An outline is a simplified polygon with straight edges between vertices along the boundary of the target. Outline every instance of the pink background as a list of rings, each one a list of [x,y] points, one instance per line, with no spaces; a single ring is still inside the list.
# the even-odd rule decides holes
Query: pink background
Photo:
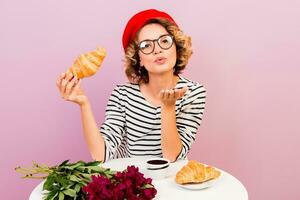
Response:
[[[100,124],[103,120],[105,107],[110,93],[115,85],[127,81],[123,71],[121,37],[123,29],[130,16],[143,9],[154,8],[165,10],[170,13],[185,32],[192,36],[194,53],[183,76],[204,84],[207,90],[207,103],[206,112],[195,143],[189,157],[224,169],[239,179],[247,188],[250,199],[263,200],[300,199],[299,183],[300,179],[299,142],[300,138],[299,117],[300,87],[299,75],[300,59],[299,0],[266,0],[158,1],[73,1],[69,0],[51,1],[15,1],[1,0],[0,5],[0,44],[1,76],[0,120],[1,124],[0,166],[1,180],[0,193],[1,199],[19,200],[28,198],[29,194],[40,181],[20,179],[20,175],[14,172],[14,166],[30,167],[32,160],[51,165],[57,164],[66,159],[91,161],[91,159],[83,138],[78,106],[62,99],[55,84],[58,75],[69,67],[76,56],[83,52],[102,46],[108,50],[108,55],[100,71],[94,76],[83,81],[83,87],[91,101],[96,120]]]

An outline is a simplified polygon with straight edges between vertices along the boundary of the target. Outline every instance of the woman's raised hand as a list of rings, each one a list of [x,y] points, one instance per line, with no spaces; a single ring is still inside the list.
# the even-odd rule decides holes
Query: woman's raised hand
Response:
[[[57,78],[56,84],[58,88],[63,99],[73,102],[79,105],[82,105],[88,101],[88,100],[86,96],[81,88],[80,83],[81,85],[81,79],[79,79],[71,73],[62,73],[58,79]]]
[[[177,89],[178,88],[174,89],[166,90],[161,90],[159,96],[163,106],[174,106],[176,102],[176,100],[181,98],[182,97],[183,97],[187,90],[187,87],[183,87],[185,88]]]

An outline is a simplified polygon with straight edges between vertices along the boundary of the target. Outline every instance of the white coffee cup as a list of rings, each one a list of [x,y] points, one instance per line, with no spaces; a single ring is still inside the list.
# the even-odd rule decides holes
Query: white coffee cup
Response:
[[[152,178],[157,180],[160,179],[166,178],[168,174],[169,170],[170,161],[168,159],[162,158],[151,158],[146,161],[146,168],[148,173]]]

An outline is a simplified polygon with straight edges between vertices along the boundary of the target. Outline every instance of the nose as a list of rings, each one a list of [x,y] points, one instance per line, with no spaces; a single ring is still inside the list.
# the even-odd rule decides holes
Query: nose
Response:
[[[154,51],[153,52],[155,55],[161,53],[162,51],[161,47],[158,45],[158,41],[155,41],[154,44]]]

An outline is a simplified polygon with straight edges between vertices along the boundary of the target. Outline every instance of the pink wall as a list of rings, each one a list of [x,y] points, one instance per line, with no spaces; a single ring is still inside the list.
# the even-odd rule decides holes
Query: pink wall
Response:
[[[98,45],[107,47],[108,55],[102,68],[97,75],[83,81],[83,86],[92,103],[94,113],[99,125],[102,121],[107,100],[114,85],[126,81],[122,67],[122,56],[121,35],[126,22],[132,14],[142,9],[153,8],[166,10],[173,16],[185,32],[193,37],[194,54],[184,75],[189,78],[203,83],[208,91],[206,113],[196,142],[189,157],[220,167],[237,177],[247,188],[250,199],[262,200],[269,199],[300,199],[300,193],[298,187],[300,179],[299,142],[300,138],[299,117],[300,105],[299,74],[300,60],[299,56],[300,46],[299,11],[300,1],[237,0],[187,1],[141,1],[49,1],[11,1],[0,1],[0,55],[2,74],[0,81],[1,89],[0,110],[1,134],[0,157],[1,199],[19,200],[27,198],[38,181],[20,179],[13,169],[17,165],[30,166],[32,160],[55,165],[65,159],[78,160],[91,160],[83,139],[78,105],[62,101],[55,84],[57,76],[71,65],[74,57],[80,53],[93,49]]]

